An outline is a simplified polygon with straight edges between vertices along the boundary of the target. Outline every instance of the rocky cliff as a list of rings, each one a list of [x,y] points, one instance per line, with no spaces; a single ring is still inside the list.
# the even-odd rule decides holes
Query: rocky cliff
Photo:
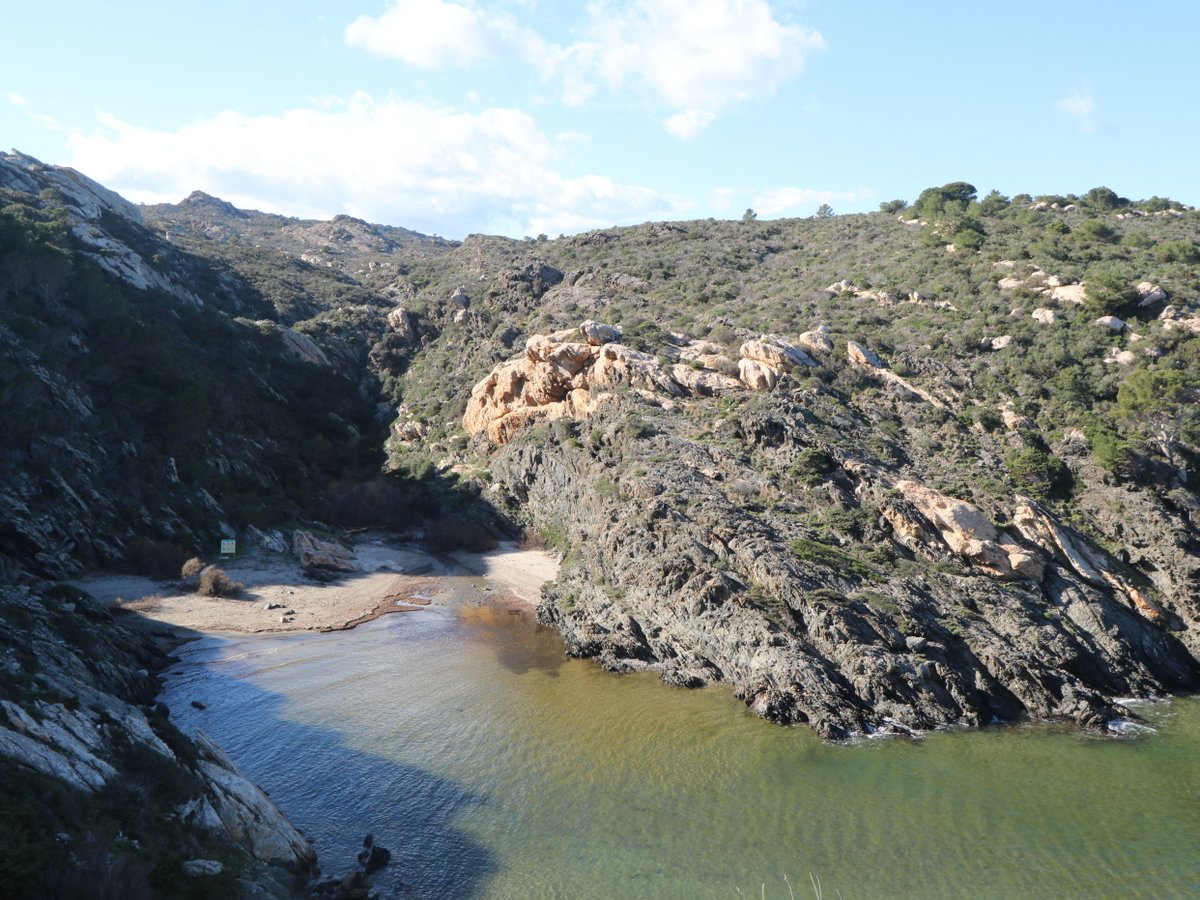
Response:
[[[163,895],[290,897],[301,891],[315,860],[314,849],[217,747],[199,735],[195,743],[170,725],[169,711],[155,701],[157,682],[152,674],[164,661],[143,634],[127,630],[103,607],[76,591],[2,587],[0,591],[0,791],[0,865],[7,897],[104,896],[145,897]]]
[[[605,403],[562,401],[529,388],[548,382],[539,368],[590,356],[579,344],[534,337],[521,361],[503,365],[475,388],[463,425],[504,446],[486,452],[497,492],[566,550],[563,574],[547,592],[539,616],[562,631],[573,654],[594,657],[610,669],[654,668],[676,684],[730,683],[751,708],[774,721],[808,723],[825,736],[1057,717],[1100,728],[1124,716],[1115,699],[1193,689],[1197,683],[1195,594],[1200,564],[1188,545],[1158,549],[1163,563],[1157,587],[1066,525],[1034,500],[1015,494],[996,502],[994,514],[926,484],[869,448],[871,417],[821,385],[787,381],[757,394],[740,385],[717,402],[664,381],[670,368],[642,374],[635,389],[605,395]],[[906,390],[890,408],[906,429],[936,430],[945,413]],[[555,425],[542,433],[516,430],[548,419]],[[513,372],[523,373],[525,390],[513,389]],[[525,403],[511,412],[497,398]]]

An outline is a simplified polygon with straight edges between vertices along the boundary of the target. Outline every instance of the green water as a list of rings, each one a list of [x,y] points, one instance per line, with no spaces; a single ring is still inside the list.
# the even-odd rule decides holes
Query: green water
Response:
[[[825,897],[1182,897],[1200,896],[1200,702],[1181,699],[1142,710],[1156,731],[1116,740],[1033,727],[930,735],[922,740],[866,740],[852,746],[826,746],[806,730],[773,727],[749,715],[723,688],[689,691],[665,687],[652,675],[615,677],[587,662],[564,659],[557,636],[497,609],[466,605],[387,617],[351,633],[266,639],[206,640],[190,646],[165,692],[179,724],[200,727],[218,740],[316,842],[327,872],[342,873],[367,830],[394,855],[381,886],[383,896],[633,898],[762,897],[787,898],[789,877],[796,897],[814,897],[809,875],[819,877]]]

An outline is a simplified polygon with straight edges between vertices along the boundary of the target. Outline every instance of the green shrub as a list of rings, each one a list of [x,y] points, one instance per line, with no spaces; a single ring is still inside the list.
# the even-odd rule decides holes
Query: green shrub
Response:
[[[1046,451],[1036,447],[1027,447],[1007,453],[1004,461],[1006,467],[1016,483],[1024,490],[1038,497],[1046,497],[1052,494],[1062,494],[1069,486],[1069,471],[1061,460]]]

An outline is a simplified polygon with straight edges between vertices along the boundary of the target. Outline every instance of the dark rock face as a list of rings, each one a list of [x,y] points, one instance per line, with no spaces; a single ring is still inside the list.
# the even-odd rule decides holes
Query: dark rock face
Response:
[[[1026,719],[1065,719],[1096,729],[1125,714],[1114,698],[1196,689],[1200,668],[1189,649],[1198,627],[1190,588],[1180,583],[1164,603],[1177,625],[1151,620],[1117,589],[1082,578],[1065,559],[1051,557],[1034,543],[1006,535],[1014,552],[1038,561],[1035,579],[988,570],[910,507],[911,530],[894,514],[905,502],[892,496],[873,498],[851,456],[819,486],[796,488],[792,503],[748,508],[728,498],[731,483],[744,493],[763,489],[761,469],[733,452],[679,438],[667,417],[656,413],[657,434],[632,437],[629,421],[644,410],[629,402],[623,413],[610,409],[579,426],[593,435],[591,444],[514,442],[491,457],[491,469],[511,493],[513,505],[560,534],[570,550],[559,579],[546,589],[538,618],[561,629],[572,655],[591,657],[614,672],[653,667],[667,682],[686,686],[724,681],[758,714],[780,723],[804,723],[835,740],[857,732],[920,729]],[[744,414],[737,427],[757,449],[778,460],[830,437],[818,420],[819,408],[776,396],[768,407]],[[789,510],[813,504],[828,509],[833,501],[855,514],[871,509],[863,533],[843,544],[815,542]],[[653,460],[632,473],[625,459]]]

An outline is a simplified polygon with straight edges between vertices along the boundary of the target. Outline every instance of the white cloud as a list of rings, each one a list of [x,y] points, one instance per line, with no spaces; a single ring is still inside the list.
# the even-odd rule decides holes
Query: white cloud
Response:
[[[582,30],[582,41],[543,54],[543,74],[550,78],[566,78],[565,92],[568,99],[585,98],[599,80],[614,90],[634,86],[647,89],[676,113],[663,121],[668,130],[680,137],[692,137],[725,107],[769,94],[803,71],[807,57],[826,48],[821,34],[779,21],[767,0],[596,0],[588,5],[588,21]]]
[[[681,198],[598,176],[567,177],[556,168],[565,147],[546,135],[529,115],[517,109],[491,109],[471,114],[392,98],[379,100],[360,93],[336,106],[296,109],[279,114],[252,117],[228,111],[173,131],[152,131],[103,114],[100,129],[90,133],[75,132],[68,138],[70,164],[138,202],[174,202],[198,188],[242,207],[322,219],[340,213],[454,237],[473,231],[496,231],[514,236],[578,231],[594,227],[679,216],[690,208]]]
[[[24,106],[28,105],[28,100],[23,96],[13,92],[8,92],[6,95],[8,102],[17,106]]]
[[[682,139],[691,139],[695,137],[715,119],[715,113],[705,110],[688,110],[668,117],[663,121],[663,125],[670,134]]]
[[[29,118],[33,123],[42,128],[50,131],[61,132],[65,132],[68,130],[54,117],[47,114],[32,112],[28,113]]]
[[[779,216],[785,213],[797,215],[812,215],[821,204],[828,204],[836,209],[838,204],[855,204],[871,197],[874,193],[868,189],[861,188],[850,191],[833,191],[791,187],[782,187],[759,192],[753,198],[750,205],[762,216]]]
[[[1072,88],[1068,94],[1058,100],[1057,108],[1075,122],[1076,127],[1081,133],[1088,134],[1098,131],[1100,126],[1097,104],[1093,98],[1090,85],[1086,80]]]
[[[489,10],[473,0],[397,0],[379,17],[361,16],[345,29],[346,41],[378,55],[399,59],[411,65],[430,69],[474,63],[488,56],[521,61],[537,70],[567,105],[583,105],[603,86],[615,92],[641,91],[671,112],[662,122],[669,133],[684,139],[694,138],[725,108],[770,94],[803,71],[807,59],[827,46],[819,33],[779,20],[768,0],[589,0],[572,42],[560,45],[501,12]],[[512,0],[513,5],[529,9],[528,4]]]
[[[490,54],[492,41],[488,26],[476,8],[442,0],[396,0],[379,17],[361,16],[346,27],[345,38],[348,44],[361,47],[376,55],[398,59],[419,68],[438,69],[448,65],[466,65]]]

